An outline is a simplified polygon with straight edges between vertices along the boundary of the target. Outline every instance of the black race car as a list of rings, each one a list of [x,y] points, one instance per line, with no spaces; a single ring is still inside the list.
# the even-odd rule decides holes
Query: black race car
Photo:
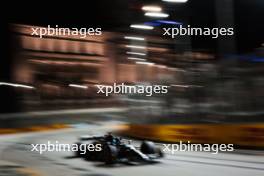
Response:
[[[124,163],[129,163],[134,162],[141,163],[139,162],[151,163],[155,162],[155,159],[162,158],[163,154],[160,148],[156,147],[154,143],[149,141],[143,141],[140,147],[136,147],[131,144],[131,141],[124,142],[121,138],[113,136],[112,134],[108,134],[103,136],[82,136],[77,144],[78,148],[74,154],[78,157],[82,157],[89,161],[99,161],[107,163],[105,164]]]

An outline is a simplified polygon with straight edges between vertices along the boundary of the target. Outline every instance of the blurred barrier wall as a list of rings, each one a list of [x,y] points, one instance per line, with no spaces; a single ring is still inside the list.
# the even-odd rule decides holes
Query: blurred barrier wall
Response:
[[[137,125],[133,124],[129,125],[122,132],[123,134],[134,137],[148,139],[157,141],[168,142],[186,142],[190,141],[192,143],[215,143],[219,144],[221,143],[228,144],[232,144],[240,146],[251,147],[264,147],[264,123],[259,124],[217,124],[219,125],[211,124],[193,124],[183,125],[179,124],[175,125]]]

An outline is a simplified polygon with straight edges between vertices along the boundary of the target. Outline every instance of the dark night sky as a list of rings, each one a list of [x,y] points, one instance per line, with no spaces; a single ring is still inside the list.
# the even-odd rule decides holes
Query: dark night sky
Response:
[[[18,1],[8,1],[7,3],[1,2],[0,19],[1,24],[0,31],[1,44],[0,59],[0,81],[9,81],[11,76],[12,56],[14,53],[14,46],[11,41],[11,36],[8,29],[8,24],[13,23],[28,24],[44,26],[51,25],[58,25],[61,27],[101,27],[105,30],[109,30],[114,31],[122,29],[123,30],[127,29],[130,24],[136,22],[140,22],[144,20],[142,11],[139,8],[146,3],[161,3],[161,0],[94,0],[54,1]],[[252,51],[254,48],[259,47],[261,43],[264,43],[264,39],[263,35],[264,27],[263,19],[264,15],[264,0],[235,0],[235,26],[238,51],[244,53]],[[215,22],[215,9],[214,0],[190,0],[185,5],[169,5],[162,3],[167,11],[173,16],[178,19],[188,18],[188,22],[193,26],[214,26]],[[13,91],[4,91],[0,90],[0,98],[5,101],[4,106],[0,107],[5,111],[11,111],[9,108],[15,109],[15,103]],[[216,48],[216,40],[209,40],[202,38],[193,38],[193,47],[199,49]]]
[[[110,30],[114,31],[118,29],[126,29],[131,23],[144,20],[140,7],[147,3],[161,3],[161,0],[111,0],[63,1],[56,1],[35,1],[31,2],[25,1],[16,1],[1,5],[1,29],[0,33],[1,41],[1,78],[8,78],[8,72],[11,62],[8,58],[12,55],[12,45],[10,44],[10,36],[7,29],[8,23],[15,23],[39,25],[47,26],[48,24],[69,27],[101,27],[105,30]],[[251,51],[262,43],[264,43],[264,39],[263,35],[264,27],[263,19],[264,15],[264,0],[234,0],[235,4],[235,28],[237,36],[237,45],[240,52],[246,52]],[[181,17],[188,18],[192,26],[213,26],[215,23],[215,6],[213,0],[189,0],[187,4],[183,5],[167,5],[166,3],[162,3],[167,11],[172,15],[180,19]],[[216,40],[206,40],[199,38],[195,38],[193,42],[194,48],[206,48],[215,47]]]
[[[143,14],[140,10],[141,5],[152,2],[160,3],[165,6],[166,10],[171,14],[178,18],[185,17],[187,16],[193,25],[198,25],[203,26],[214,25],[215,21],[215,7],[213,0],[189,0],[186,5],[166,5],[169,3],[162,3],[161,0],[94,0],[80,1],[35,1],[34,2],[22,1],[9,2],[8,4],[2,5],[1,16],[1,26],[8,24],[6,23],[15,22],[25,24],[46,25],[50,24],[71,27],[71,26],[80,27],[100,26],[105,30],[113,30],[128,27],[131,23],[131,22],[143,20]],[[258,45],[263,41],[263,37],[264,25],[263,21],[264,11],[264,4],[263,0],[234,0],[235,4],[235,17],[236,31],[241,49],[247,50]],[[206,42],[200,45],[207,47]]]

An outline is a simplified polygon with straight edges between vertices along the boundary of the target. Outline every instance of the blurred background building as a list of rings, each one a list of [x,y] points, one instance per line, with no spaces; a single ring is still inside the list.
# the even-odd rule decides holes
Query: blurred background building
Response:
[[[111,2],[101,0],[89,2],[87,6],[80,5],[75,8],[71,6],[65,6],[59,14],[57,10],[61,5],[54,3],[52,7],[43,5],[42,9],[30,8],[26,4],[14,14],[3,14],[3,28],[1,34],[4,38],[2,42],[4,51],[1,66],[1,82],[24,85],[19,87],[15,86],[1,86],[1,96],[6,97],[6,103],[2,108],[2,112],[12,112],[99,107],[126,107],[131,105],[142,106],[139,99],[155,102],[157,104],[143,103],[154,111],[150,111],[143,108],[142,113],[159,116],[158,121],[167,122],[161,119],[165,116],[178,122],[205,122],[262,121],[263,92],[262,88],[264,83],[263,72],[263,25],[260,20],[263,15],[263,3],[258,0],[249,1],[243,0],[224,1],[220,0],[212,0],[198,1],[192,0],[180,2],[132,0],[126,1],[118,0]],[[170,86],[169,93],[163,96],[141,97],[134,95],[121,96],[117,95],[106,97],[96,93],[95,84],[113,84],[113,82],[131,84],[164,84]],[[175,40],[163,35],[162,27],[176,27],[189,24],[194,27],[233,27],[236,35],[214,39],[209,36],[177,36]],[[102,27],[102,36],[89,36],[83,39],[78,36],[50,36],[42,38],[30,35],[32,27],[45,27],[48,25],[66,27]],[[146,14],[152,11],[162,13],[161,16]],[[27,10],[32,13],[30,17],[23,12]]]

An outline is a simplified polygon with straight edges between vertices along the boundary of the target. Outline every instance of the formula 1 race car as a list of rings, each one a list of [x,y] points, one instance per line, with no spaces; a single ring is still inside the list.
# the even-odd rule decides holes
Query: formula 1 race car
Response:
[[[163,154],[160,148],[156,147],[154,143],[149,141],[143,141],[140,147],[136,147],[131,144],[131,141],[124,142],[121,138],[113,136],[112,134],[107,134],[103,136],[84,136],[80,137],[80,141],[76,143],[79,149],[75,153],[76,157],[81,157],[89,161],[98,161],[106,163],[104,164],[125,163],[130,163],[134,162],[138,163],[143,162],[147,163],[151,163],[155,162],[155,159],[162,158]]]

